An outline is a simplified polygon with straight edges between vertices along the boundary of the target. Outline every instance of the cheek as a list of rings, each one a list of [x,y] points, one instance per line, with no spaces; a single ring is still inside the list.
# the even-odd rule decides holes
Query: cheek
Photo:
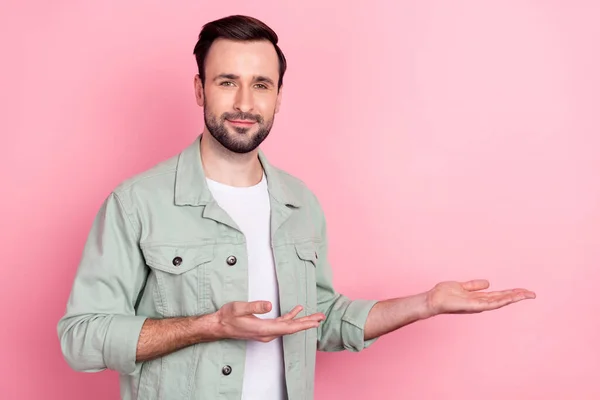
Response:
[[[277,98],[268,98],[260,98],[255,101],[255,105],[259,111],[261,115],[265,116],[270,118],[275,112],[276,107],[277,103]]]
[[[232,109],[233,99],[232,93],[222,92],[220,93],[216,91],[207,91],[205,95],[205,106],[212,114],[219,115]]]

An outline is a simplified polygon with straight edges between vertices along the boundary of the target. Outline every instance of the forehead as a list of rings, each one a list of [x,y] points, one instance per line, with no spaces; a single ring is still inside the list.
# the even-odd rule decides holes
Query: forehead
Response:
[[[207,79],[222,74],[235,74],[244,77],[249,77],[259,75],[267,76],[276,81],[279,73],[279,61],[274,47],[269,41],[236,41],[225,39],[218,39],[212,44],[205,60],[205,74]]]

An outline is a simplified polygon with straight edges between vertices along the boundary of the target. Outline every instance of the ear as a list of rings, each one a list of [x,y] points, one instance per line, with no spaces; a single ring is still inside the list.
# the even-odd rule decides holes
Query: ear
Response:
[[[200,107],[204,107],[204,100],[205,102],[204,95],[203,86],[199,75],[197,73],[194,78],[194,81],[195,95],[197,103]]]
[[[279,88],[279,90],[277,96],[275,111],[275,113],[278,113],[279,111],[282,97],[283,85]]]

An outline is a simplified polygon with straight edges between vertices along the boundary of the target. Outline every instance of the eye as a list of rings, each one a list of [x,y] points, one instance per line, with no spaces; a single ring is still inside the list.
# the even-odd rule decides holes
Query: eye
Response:
[[[229,81],[224,81],[220,83],[220,86],[233,86],[234,84],[233,82]]]
[[[257,84],[256,86],[260,89],[268,89],[268,87],[266,85],[262,84]]]

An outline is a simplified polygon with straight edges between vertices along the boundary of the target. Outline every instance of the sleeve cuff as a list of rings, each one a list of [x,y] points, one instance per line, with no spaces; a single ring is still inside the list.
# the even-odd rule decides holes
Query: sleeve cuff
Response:
[[[104,357],[106,366],[110,369],[117,371],[122,374],[130,374],[136,370],[136,362],[137,346],[141,330],[146,318],[141,316],[131,316],[115,315],[112,320],[109,326],[104,347]]]
[[[366,349],[378,339],[374,338],[364,341],[364,329],[368,315],[373,306],[378,302],[374,300],[354,300],[348,307],[342,319],[342,325],[341,329],[343,345],[346,350],[353,352],[357,352]]]

